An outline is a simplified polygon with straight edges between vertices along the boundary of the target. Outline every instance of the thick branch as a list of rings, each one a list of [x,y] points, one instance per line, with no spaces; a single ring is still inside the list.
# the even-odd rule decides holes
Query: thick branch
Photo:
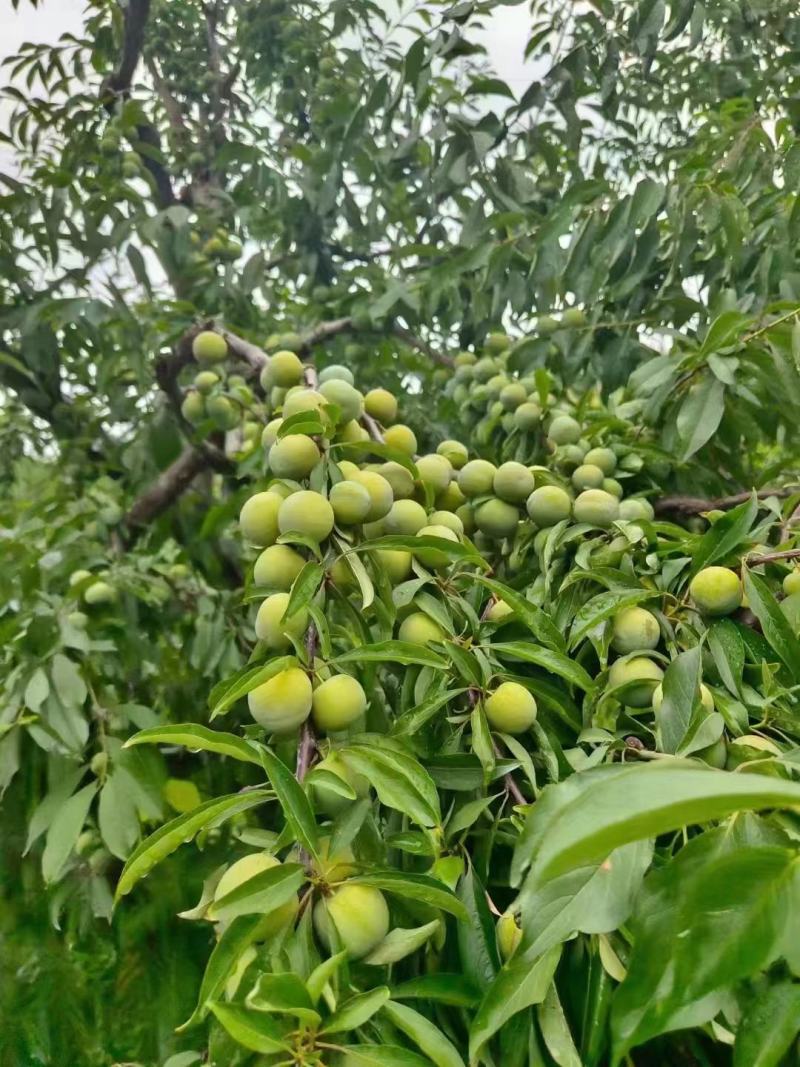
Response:
[[[119,95],[128,93],[135,71],[140,59],[144,42],[145,30],[150,10],[151,0],[130,0],[125,10],[122,53],[118,67],[108,80],[107,87],[112,93]]]
[[[181,454],[133,504],[124,519],[124,526],[129,530],[129,539],[134,536],[136,528],[146,527],[155,518],[169,508],[188,487],[195,477],[208,466],[207,456],[192,446],[187,446]]]
[[[749,500],[753,492],[743,492],[738,494],[713,499],[679,495],[663,498],[654,503],[654,510],[658,516],[688,517],[712,510],[729,510]],[[781,487],[764,489],[756,491],[756,496],[760,499],[771,497],[785,498],[797,492],[797,487]]]
[[[170,91],[168,84],[161,74],[154,59],[147,58],[145,63],[152,78],[154,86],[160,99],[170,126],[176,135],[182,138],[187,135],[187,129],[180,106]]]
[[[393,335],[408,345],[426,355],[434,362],[444,366],[453,366],[453,358],[445,354],[439,352],[422,339],[418,337],[410,331],[400,326],[395,325],[392,329]]]
[[[342,333],[349,332],[358,333],[351,317],[347,317],[320,323],[303,337],[300,353],[305,355],[314,347]],[[401,326],[396,325],[391,327],[392,334],[404,343],[428,356],[433,362],[446,366],[451,366],[453,362],[451,357],[441,353],[410,331]]]

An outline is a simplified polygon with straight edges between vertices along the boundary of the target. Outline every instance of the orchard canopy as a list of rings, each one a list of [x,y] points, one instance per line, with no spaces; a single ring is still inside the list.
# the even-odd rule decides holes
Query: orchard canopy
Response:
[[[49,2],[7,0],[5,18],[31,38],[4,62],[0,116],[0,789],[0,1067],[782,1067],[799,1062],[800,965],[800,11],[778,0],[463,0],[88,0],[72,31],[46,46]]]

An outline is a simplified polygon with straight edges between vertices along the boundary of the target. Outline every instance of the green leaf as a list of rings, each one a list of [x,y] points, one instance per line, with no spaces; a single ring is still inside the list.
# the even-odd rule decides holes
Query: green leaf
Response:
[[[344,950],[322,961],[311,973],[305,984],[312,1002],[315,1006],[326,986],[344,963],[347,958],[347,952]]]
[[[187,748],[192,751],[209,751],[261,766],[261,761],[258,751],[259,746],[254,742],[245,740],[233,734],[212,730],[200,724],[192,723],[160,726],[138,732],[128,739],[122,747],[127,748],[142,744],[156,744],[179,745]]]
[[[585,603],[576,614],[571,629],[569,647],[574,648],[593,629],[623,608],[636,605],[647,599],[660,595],[657,591],[643,589],[637,590],[608,591],[597,595]]]
[[[58,879],[83,828],[92,802],[97,791],[97,783],[92,782],[67,799],[51,822],[47,833],[45,846],[42,856],[42,875],[46,883],[52,883]]]
[[[745,656],[743,643],[736,625],[730,619],[722,619],[712,624],[707,633],[708,646],[723,683],[735,695],[740,695],[741,690]]]
[[[135,846],[139,837],[139,820],[135,800],[128,787],[129,779],[117,771],[112,771],[101,789],[97,812],[98,828],[104,843],[110,852],[119,859],[125,860]]]
[[[499,972],[487,990],[470,1025],[469,1048],[470,1062],[476,1061],[483,1047],[515,1014],[543,1001],[551,984],[561,953],[561,948],[557,947],[530,962],[524,957],[513,961]]]
[[[213,906],[214,918],[223,921],[228,921],[241,915],[258,913],[264,917],[292,899],[307,880],[304,869],[300,864],[282,863],[259,873],[242,883],[215,902]]]
[[[416,664],[442,670],[447,669],[448,663],[439,653],[412,643],[396,640],[388,640],[379,643],[357,646],[351,650],[336,657],[331,662],[335,664],[385,662],[406,665]]]
[[[422,926],[411,929],[403,928],[393,928],[381,942],[361,961],[365,964],[379,966],[392,964],[406,957],[415,951],[428,941],[439,928],[441,922],[437,919]]]
[[[779,1067],[800,1029],[800,984],[783,981],[759,991],[755,996],[749,999],[737,1029],[733,1052],[733,1067]]]
[[[760,622],[764,636],[780,659],[787,667],[796,682],[800,681],[800,641],[792,630],[789,623],[764,579],[744,567],[743,572],[744,591],[751,609]]]
[[[478,990],[465,976],[458,974],[435,973],[421,976],[407,981],[392,989],[393,1000],[404,999],[416,999],[436,1001],[453,1006],[471,1008],[476,1006],[480,998]]]
[[[665,673],[663,683],[663,700],[655,715],[662,743],[663,751],[675,754],[682,746],[691,722],[694,707],[699,698],[699,691],[702,664],[701,649],[699,645],[679,654],[670,664]]]
[[[420,826],[433,827],[441,824],[438,793],[434,781],[422,765],[410,755],[389,749],[385,744],[378,748],[378,744],[353,744],[345,746],[340,752],[350,767],[367,778],[375,790],[382,804],[403,812]]]
[[[462,903],[448,887],[437,879],[421,874],[415,874],[386,869],[353,876],[348,881],[349,885],[355,884],[366,885],[413,900],[424,903],[453,915],[459,919],[467,919],[467,912]]]
[[[199,1023],[208,1014],[210,1002],[215,1002],[242,955],[257,935],[262,922],[261,917],[257,915],[240,917],[227,926],[214,947],[204,973],[197,1004],[191,1016],[176,1030],[182,1032]]]
[[[128,893],[140,879],[144,877],[160,862],[176,850],[179,846],[192,840],[200,830],[216,825],[236,814],[243,812],[272,798],[273,794],[265,789],[257,789],[246,793],[240,793],[209,800],[189,812],[179,816],[157,830],[137,847],[127,861],[120,876],[115,895],[115,902]]]
[[[464,1062],[456,1048],[442,1032],[422,1014],[407,1006],[390,1000],[385,1006],[384,1011],[395,1026],[404,1033],[439,1067],[464,1067]]]
[[[712,375],[707,373],[700,382],[692,386],[677,413],[676,424],[682,448],[682,459],[687,460],[712,438],[721,422],[725,407],[725,385]]]
[[[430,1067],[429,1060],[401,1047],[385,1045],[374,1045],[363,1043],[358,1045],[342,1046],[341,1051],[355,1067]]]
[[[716,521],[703,535],[692,553],[692,564],[689,574],[693,576],[705,567],[725,559],[747,542],[758,512],[758,500],[754,492],[750,499],[727,512]]]
[[[278,1023],[263,1012],[252,1011],[237,1004],[225,1004],[210,1002],[208,1006],[228,1034],[240,1045],[249,1050],[264,1054],[289,1051],[291,1046],[284,1036]]]
[[[464,560],[477,564],[482,570],[487,568],[486,562],[472,545],[439,537],[428,535],[387,535],[372,539],[351,548],[351,553],[382,550],[400,550],[414,553],[420,549],[429,548],[440,550],[449,560]]]
[[[504,584],[482,575],[476,575],[473,579],[486,587],[513,610],[518,620],[529,629],[539,642],[548,647],[558,651],[564,651],[567,645],[562,634],[544,611],[527,600],[517,592]]]
[[[320,1033],[325,1034],[339,1033],[357,1029],[370,1019],[373,1015],[383,1007],[389,999],[390,992],[387,986],[381,986],[367,992],[355,995],[341,1005],[338,1009],[326,1022]]]
[[[275,756],[269,748],[264,747],[261,754],[262,762],[287,821],[297,841],[314,857],[318,857],[319,837],[315,816],[303,788],[285,764]]]
[[[655,764],[597,768],[584,774],[577,795],[557,811],[555,822],[543,836],[534,863],[534,870],[542,880],[555,877],[582,865],[604,859],[616,848],[628,842],[649,838],[693,824],[707,824],[737,811],[800,806],[800,784],[759,775],[745,775],[705,769],[671,760]],[[539,819],[540,800],[529,819]],[[547,788],[555,792],[563,788],[560,784]]]
[[[361,610],[365,611],[373,604],[375,597],[375,592],[373,583],[364,565],[356,553],[348,551],[349,546],[337,537],[336,542],[341,552],[346,553],[344,557],[359,586],[362,598]]]
[[[391,730],[392,735],[396,737],[413,736],[423,726],[434,717],[439,710],[458,696],[465,692],[467,688],[456,688],[443,691],[427,699],[417,706],[410,709],[395,720]]]
[[[723,312],[714,319],[709,328],[699,350],[699,355],[703,356],[714,353],[736,341],[746,326],[752,322],[751,318],[734,309],[730,309]]]
[[[548,1051],[558,1067],[584,1067],[575,1044],[554,982],[552,983],[543,1002],[537,1007],[537,1016],[543,1039]]]
[[[289,1014],[313,1026],[318,1025],[321,1017],[318,1012],[314,1009],[309,991],[299,975],[292,972],[281,973],[261,973],[256,984],[245,1000],[248,1006],[262,1012]]]
[[[315,561],[311,560],[306,562],[292,585],[289,600],[282,621],[287,620],[306,607],[313,599],[325,574],[325,566]]]
[[[564,654],[551,649],[537,647],[520,642],[491,644],[492,652],[501,657],[505,656],[534,664],[560,677],[586,691],[594,688],[594,681],[584,668]]]
[[[245,668],[232,677],[221,682],[212,689],[209,699],[209,706],[212,719],[225,712],[244,696],[283,670],[296,665],[296,658],[292,656],[283,656],[272,660],[267,664]]]

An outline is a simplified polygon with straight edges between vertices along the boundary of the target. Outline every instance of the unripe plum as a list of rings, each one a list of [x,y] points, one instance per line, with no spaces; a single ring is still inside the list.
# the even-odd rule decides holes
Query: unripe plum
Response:
[[[268,853],[262,852],[248,855],[237,861],[226,870],[217,885],[214,894],[214,901],[207,911],[207,918],[214,920],[214,905],[231,892],[264,871],[280,866],[280,860]],[[257,940],[263,940],[293,921],[298,911],[298,901],[294,899],[287,902],[268,914],[258,926]]]
[[[326,403],[325,397],[317,390],[300,388],[295,392],[287,395],[282,406],[282,413],[284,418],[303,412],[318,412]]]
[[[713,616],[729,614],[739,608],[742,602],[743,592],[739,576],[732,570],[719,566],[711,566],[700,570],[690,583],[689,592],[696,606],[702,613]]]
[[[728,750],[727,741],[723,735],[718,740],[711,745],[692,753],[692,756],[701,760],[711,767],[717,769],[724,769],[727,762]]]
[[[548,428],[548,439],[557,445],[575,444],[581,436],[581,428],[579,423],[573,418],[567,415],[557,415],[551,422]]]
[[[283,534],[298,533],[319,543],[326,539],[332,532],[334,524],[334,511],[329,501],[320,494],[310,490],[302,490],[293,494],[282,502],[278,515],[279,530]]]
[[[347,366],[336,364],[332,364],[319,371],[318,380],[321,385],[331,380],[341,380],[346,382],[353,387],[354,383],[354,377],[352,372]]]
[[[450,557],[442,550],[435,548],[420,548],[414,550],[414,554],[419,561],[428,568],[435,569],[446,567],[450,561]],[[458,534],[448,527],[441,525],[426,525],[416,532],[418,537],[429,536],[452,541],[456,543],[460,540]]]
[[[520,516],[517,508],[513,505],[497,498],[493,498],[479,505],[475,510],[475,521],[479,530],[491,539],[500,540],[512,536],[516,531]]]
[[[782,583],[783,592],[787,597],[793,594],[800,592],[800,568],[795,568],[784,577]]]
[[[568,328],[576,328],[585,325],[586,321],[586,315],[582,308],[575,307],[568,307],[563,312],[561,318],[561,326]]]
[[[619,501],[613,496],[600,489],[588,489],[578,495],[573,506],[573,516],[576,522],[588,524],[604,528],[610,526],[619,517]]]
[[[308,612],[304,607],[285,620],[284,617],[290,598],[289,592],[280,592],[271,595],[262,602],[258,610],[255,622],[255,632],[258,639],[266,644],[270,649],[283,650],[291,647],[291,638],[301,640],[308,624]]]
[[[267,450],[276,442],[279,430],[283,422],[282,417],[276,417],[268,422],[264,428],[261,435],[261,446]]]
[[[394,501],[384,521],[385,529],[388,534],[412,536],[417,534],[420,529],[427,524],[427,516],[424,508],[418,502],[408,499]]]
[[[265,549],[257,559],[254,567],[253,578],[255,584],[278,590],[288,591],[305,564],[303,557],[288,545],[276,544]]]
[[[72,588],[93,577],[92,573],[90,571],[83,569],[78,569],[71,573],[68,580],[69,587]]]
[[[641,521],[652,521],[654,517],[654,510],[650,502],[643,498],[632,497],[620,502],[619,507],[619,518],[623,520],[636,522]]]
[[[394,550],[380,549],[375,551],[376,563],[386,574],[390,582],[394,585],[404,581],[410,576],[412,568],[412,553],[401,550]]]
[[[464,532],[464,526],[462,520],[453,511],[440,510],[432,512],[428,518],[429,525],[434,526],[444,526],[451,530],[460,537]]]
[[[522,932],[512,912],[505,912],[498,918],[496,926],[496,935],[497,947],[501,958],[505,963],[514,955],[522,939]]]
[[[493,490],[496,496],[507,503],[518,504],[523,504],[534,490],[535,485],[534,476],[530,470],[521,463],[514,461],[506,461],[498,467],[493,478]]]
[[[548,315],[543,315],[538,318],[536,326],[538,333],[543,336],[549,336],[558,330],[560,323],[555,317]]]
[[[86,629],[89,620],[87,615],[83,612],[79,611],[72,611],[67,614],[66,621],[74,628],[78,630],[82,630]]]
[[[458,474],[458,483],[461,490],[468,498],[487,494],[492,492],[496,467],[488,461],[478,459],[467,462]]]
[[[483,383],[488,382],[491,378],[497,374],[500,366],[496,360],[488,357],[483,357],[474,364],[474,377],[476,381]]]
[[[703,707],[709,714],[715,711],[715,706],[713,697],[709,689],[702,683],[699,685],[700,700]],[[652,706],[654,711],[658,711],[661,707],[664,698],[663,689],[663,684],[658,684],[652,694]]]
[[[532,430],[538,426],[541,416],[541,410],[537,403],[528,400],[518,406],[514,412],[514,424],[524,431]]]
[[[364,522],[371,509],[372,503],[368,490],[363,485],[356,481],[344,480],[332,486],[330,491],[329,498],[337,523],[344,525],[353,525]]]
[[[339,778],[354,790],[358,798],[367,797],[369,790],[369,782],[367,778],[351,770],[344,760],[335,752],[331,752],[316,765],[315,769],[325,771]],[[309,787],[314,803],[318,811],[333,818],[345,810],[352,801],[336,792],[324,784],[311,781]]]
[[[650,612],[638,606],[633,606],[620,610],[614,618],[612,628],[612,646],[619,654],[627,654],[638,650],[655,649],[660,641],[660,628],[656,617]]]
[[[338,436],[338,440],[345,443],[356,443],[369,440],[369,434],[365,428],[361,426],[359,422],[353,419],[341,426]]]
[[[513,610],[504,600],[495,600],[486,614],[486,619],[493,622],[498,622],[513,614]]]
[[[244,503],[239,516],[239,522],[242,533],[246,540],[259,547],[268,547],[276,542],[278,535],[278,512],[282,503],[282,497],[274,492],[268,491],[258,493],[251,497]]]
[[[423,485],[429,486],[435,495],[442,492],[447,488],[453,476],[453,468],[448,459],[441,454],[428,454],[420,457],[416,462],[419,478]]]
[[[236,405],[226,396],[218,395],[211,395],[206,402],[206,410],[208,415],[219,429],[226,430],[231,429],[239,423],[240,412]]]
[[[116,599],[117,593],[116,589],[109,583],[102,580],[98,580],[90,585],[83,593],[83,598],[86,604],[91,605],[98,605],[111,603]]]
[[[646,657],[634,657],[627,660],[617,660],[612,666],[609,672],[609,684],[613,688],[628,686],[627,690],[617,695],[617,699],[626,706],[637,708],[646,708],[652,705],[654,690],[663,678],[664,671],[652,660]]]
[[[277,477],[299,479],[306,478],[321,458],[319,450],[313,439],[303,434],[289,434],[275,442],[270,448],[268,455],[268,462],[271,470]]]
[[[267,365],[269,378],[274,385],[284,388],[297,384],[303,379],[303,365],[296,353],[288,350],[276,351],[270,358]]]
[[[614,478],[606,477],[603,481],[601,488],[605,491],[619,500],[623,497],[623,488],[620,482]]]
[[[399,640],[425,646],[431,642],[439,642],[444,641],[446,635],[439,625],[427,615],[421,612],[413,612],[404,619],[399,627],[398,636]]]
[[[412,458],[417,451],[417,441],[416,436],[410,428],[402,424],[395,424],[384,431],[384,441],[387,446],[396,450],[405,453]]]
[[[284,669],[248,694],[248,703],[250,712],[255,721],[269,733],[282,734],[291,732],[301,725],[310,715],[312,704],[312,686],[307,674],[298,667]]]
[[[410,498],[414,495],[415,487],[414,478],[410,471],[397,462],[389,461],[381,466],[379,472],[388,482],[392,489],[393,499],[397,500]]]
[[[340,379],[331,379],[321,385],[319,390],[327,402],[338,406],[341,411],[340,423],[359,419],[363,413],[364,407],[364,399],[361,393],[347,382]]]
[[[452,439],[448,439],[441,442],[437,447],[437,453],[447,458],[454,469],[459,470],[464,466],[468,459],[469,454],[467,448],[460,442]]]
[[[313,691],[312,716],[317,729],[326,733],[344,730],[364,714],[367,704],[367,698],[363,688],[358,680],[347,674],[338,674],[324,681]]]
[[[599,467],[606,477],[610,476],[614,473],[617,463],[617,459],[616,455],[612,449],[604,447],[596,447],[589,450],[584,457],[584,462]]]
[[[589,489],[600,489],[604,480],[603,470],[593,464],[583,463],[575,469],[571,477],[572,484],[577,490],[581,491]]]
[[[527,392],[524,386],[519,382],[511,382],[503,387],[498,398],[506,411],[514,411],[527,400]]]
[[[204,399],[200,392],[193,390],[187,393],[181,404],[181,416],[188,422],[193,425],[197,424],[204,418],[206,411],[206,407]]]
[[[394,498],[391,486],[387,479],[377,472],[369,471],[361,471],[357,469],[347,474],[348,478],[362,485],[367,491],[370,497],[371,504],[370,508],[365,521],[374,522],[385,517],[391,508]]]
[[[508,349],[512,343],[510,338],[507,334],[500,332],[494,332],[488,334],[484,343],[485,350],[492,354],[498,354]]]
[[[221,335],[213,331],[202,331],[194,337],[192,344],[192,354],[197,362],[203,364],[217,363],[225,359],[228,353],[227,343]]]
[[[389,910],[383,895],[379,890],[369,886],[351,885],[345,883],[324,900],[319,900],[314,908],[313,919],[316,933],[327,950],[332,950],[334,944],[329,925],[333,923],[340,942],[350,959],[357,960],[369,954],[388,934],[390,921]]]
[[[557,486],[549,485],[536,488],[528,498],[526,506],[529,517],[541,528],[548,528],[570,517],[573,504],[569,494],[563,489]]]
[[[214,386],[218,384],[220,380],[219,376],[215,373],[211,371],[202,371],[197,374],[194,379],[194,386],[201,394],[208,394],[213,390]]]
[[[537,716],[537,705],[533,696],[524,686],[514,682],[502,682],[484,702],[484,710],[489,724],[492,728],[505,733],[516,734],[526,732],[535,721]]]
[[[364,398],[365,412],[384,426],[390,426],[397,419],[398,405],[397,400],[391,392],[382,388],[376,388],[367,392]]]

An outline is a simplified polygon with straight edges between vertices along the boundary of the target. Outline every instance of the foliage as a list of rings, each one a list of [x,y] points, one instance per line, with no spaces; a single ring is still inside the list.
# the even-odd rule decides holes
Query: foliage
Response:
[[[307,1061],[333,1043],[348,1064],[609,1063],[640,1054],[659,1062],[777,1063],[796,1038],[797,958],[790,933],[796,890],[797,615],[780,588],[794,557],[758,562],[760,553],[792,552],[799,420],[796,99],[798,18],[784,5],[532,2],[528,52],[543,70],[519,97],[486,64],[480,23],[509,4],[432,2],[392,12],[369,1],[286,3],[91,0],[82,32],[51,47],[27,45],[8,64],[6,144],[19,170],[0,176],[0,388],[3,670],[0,739],[4,824],[2,951],[3,1063],[164,1062],[277,1062],[300,1043]],[[588,447],[611,448],[620,493],[653,502],[604,526],[567,520],[536,531],[520,499],[499,510],[511,536],[493,536],[482,496],[461,516],[481,527],[459,540],[340,525],[333,539],[295,541],[307,564],[290,590],[292,612],[309,611],[304,640],[272,652],[255,635],[258,589],[236,520],[244,501],[274,478],[258,437],[286,400],[265,366],[264,352],[299,351],[307,380],[345,363],[361,392],[388,388],[419,442],[410,455],[379,443],[380,425],[342,429],[335,402],[267,432],[334,442],[309,484],[323,494],[343,475],[337,461],[405,467],[429,513],[436,497],[416,462],[449,437],[492,463],[521,462],[543,483],[570,489]],[[330,744],[304,732],[275,740],[242,714],[248,694],[295,661],[321,681],[327,668],[359,678],[369,700],[367,717],[330,741],[356,785],[319,765]],[[664,698],[655,712],[626,703],[637,686],[611,675],[614,619],[637,604],[657,618]],[[335,928],[314,929],[314,904],[339,882],[385,894],[393,927],[359,963],[343,958]],[[729,617],[698,616],[687,589],[694,574],[717,564],[740,570],[748,606]],[[539,712],[528,732],[512,735],[489,721],[488,695],[505,680],[534,694]],[[236,857],[265,850],[282,858],[215,901],[214,888]],[[522,944],[501,966],[491,907],[521,917]],[[397,632],[413,604],[443,638],[415,646]],[[203,328],[222,331],[226,359],[197,366],[192,342]],[[393,583],[383,552],[416,553],[412,577]],[[577,442],[550,440],[551,420],[566,413],[579,423]],[[265,932],[263,921],[299,899],[300,915]],[[531,421],[522,421],[509,387],[522,386]],[[332,874],[327,858],[350,846],[353,857]],[[63,1012],[46,1010],[52,989],[65,990]],[[728,772],[702,769],[724,751]]]

